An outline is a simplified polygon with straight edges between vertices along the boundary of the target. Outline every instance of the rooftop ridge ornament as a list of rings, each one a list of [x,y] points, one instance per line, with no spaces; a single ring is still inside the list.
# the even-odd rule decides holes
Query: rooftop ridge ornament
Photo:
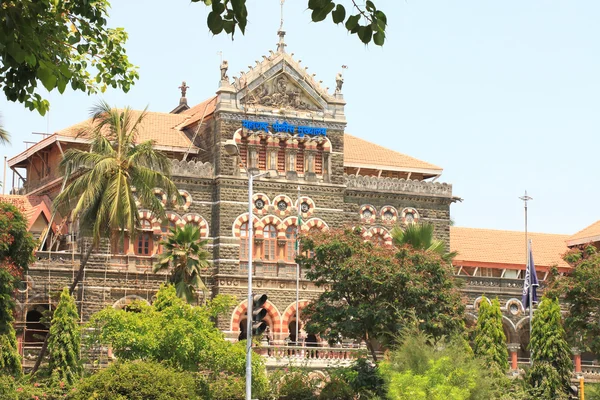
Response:
[[[279,37],[279,41],[277,45],[277,52],[280,53],[285,53],[285,47],[287,46],[284,41],[284,37],[286,32],[283,29],[283,25],[284,21],[283,16],[283,9],[285,0],[281,0],[280,4],[281,8],[280,26],[277,33]]]
[[[181,91],[180,105],[183,104],[187,105],[187,102],[186,93],[189,86],[187,86],[186,81],[182,81],[182,85],[178,87]]]

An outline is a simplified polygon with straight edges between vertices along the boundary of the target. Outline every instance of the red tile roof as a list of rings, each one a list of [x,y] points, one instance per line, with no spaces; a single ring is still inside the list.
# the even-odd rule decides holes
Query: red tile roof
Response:
[[[455,227],[450,227],[450,250],[459,252],[453,261],[454,265],[507,268],[524,268],[526,260],[526,248],[525,233],[520,231],[512,231]],[[568,235],[536,233],[529,233],[528,236],[532,241],[533,256],[536,267],[549,267],[556,265],[561,268],[569,268],[568,264],[561,257],[568,249],[565,241],[568,239]]]
[[[571,236],[567,240],[567,244],[570,246],[575,246],[575,245],[591,243],[600,241],[600,220],[594,223]]]
[[[28,221],[28,230],[30,230],[32,226],[36,221],[40,215],[44,216],[47,222],[49,222],[51,218],[51,201],[49,197],[45,195],[44,196],[26,195],[0,195],[0,202],[5,202],[13,205],[21,211]],[[53,229],[56,230],[56,224],[53,224]]]
[[[346,166],[371,168],[380,169],[392,168],[396,170],[411,172],[416,172],[427,171],[431,173],[441,174],[443,169],[435,165],[420,160],[348,134],[344,134],[344,165]]]

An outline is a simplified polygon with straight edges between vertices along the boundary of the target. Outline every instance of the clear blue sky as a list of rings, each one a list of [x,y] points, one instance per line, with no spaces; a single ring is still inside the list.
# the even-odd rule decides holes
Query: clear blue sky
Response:
[[[545,0],[513,1],[481,0],[445,1],[438,0],[376,1],[387,14],[390,26],[385,47],[363,46],[357,39],[331,23],[311,24],[306,0],[288,0],[285,9],[286,48],[328,86],[334,88],[335,74],[346,64],[344,91],[348,123],[347,132],[443,167],[442,181],[454,184],[454,193],[465,201],[452,206],[452,216],[458,226],[523,230],[523,206],[519,198],[526,188],[534,199],[530,204],[530,231],[571,234],[600,218],[598,163],[600,117],[600,1]],[[110,25],[125,27],[129,34],[128,55],[140,69],[141,78],[129,94],[110,91],[103,96],[110,104],[168,112],[178,104],[180,81],[187,80],[189,102],[193,105],[214,94],[219,80],[219,50],[229,62],[231,77],[276,47],[280,8],[278,0],[249,0],[249,22],[246,36],[236,35],[234,42],[225,36],[212,37],[206,26],[207,9],[203,4],[177,0],[113,0]],[[40,140],[30,132],[53,132],[87,118],[89,109],[99,98],[67,91],[62,95],[53,92],[49,97],[52,107],[48,119],[0,99],[4,125],[13,135],[13,147],[0,147],[0,155],[13,156],[24,149],[23,140]]]

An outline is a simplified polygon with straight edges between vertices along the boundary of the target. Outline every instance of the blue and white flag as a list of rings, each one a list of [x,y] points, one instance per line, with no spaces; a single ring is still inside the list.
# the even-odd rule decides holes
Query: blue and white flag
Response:
[[[531,241],[529,241],[528,252],[528,257],[523,291],[522,296],[522,302],[524,309],[528,309],[530,304],[530,295],[532,304],[538,302],[537,293],[537,288],[539,285],[532,254]]]

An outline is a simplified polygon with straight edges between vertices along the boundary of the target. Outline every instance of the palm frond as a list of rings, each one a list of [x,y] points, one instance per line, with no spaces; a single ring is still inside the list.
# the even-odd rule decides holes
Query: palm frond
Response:
[[[6,144],[10,143],[10,134],[4,128],[2,124],[2,119],[0,115],[0,144]]]

